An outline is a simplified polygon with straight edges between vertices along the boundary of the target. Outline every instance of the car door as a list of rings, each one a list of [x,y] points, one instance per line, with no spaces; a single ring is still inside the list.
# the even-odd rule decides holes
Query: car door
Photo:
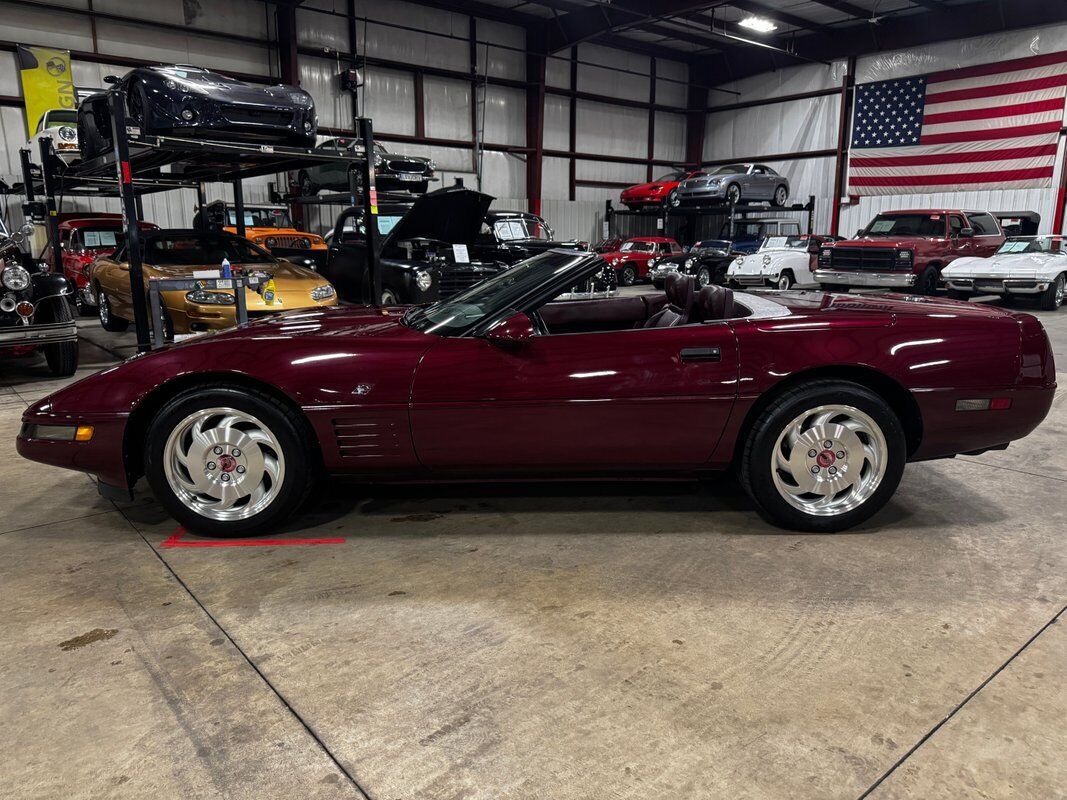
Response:
[[[955,258],[972,256],[976,255],[973,244],[973,237],[963,237],[960,232],[963,228],[968,227],[966,220],[958,214],[948,215],[948,227],[949,237],[952,244],[952,252],[948,253],[948,258],[945,263]]]
[[[734,333],[725,321],[676,327],[535,336],[509,347],[481,338],[441,338],[425,355],[416,370],[411,397],[412,434],[420,462],[437,471],[491,470],[503,475],[513,473],[605,472],[699,467],[707,461],[723,431],[737,392],[738,356]]]
[[[366,268],[366,240],[361,228],[359,218],[359,211],[353,209],[342,214],[337,220],[327,252],[326,261],[320,271],[335,287],[342,298],[354,302],[362,301],[363,292],[363,281]]]

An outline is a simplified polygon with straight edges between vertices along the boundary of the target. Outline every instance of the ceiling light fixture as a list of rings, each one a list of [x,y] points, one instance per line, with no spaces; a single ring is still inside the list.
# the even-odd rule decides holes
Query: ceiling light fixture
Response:
[[[769,33],[776,30],[778,26],[771,20],[753,15],[747,17],[739,22],[740,26],[750,29],[759,33]]]

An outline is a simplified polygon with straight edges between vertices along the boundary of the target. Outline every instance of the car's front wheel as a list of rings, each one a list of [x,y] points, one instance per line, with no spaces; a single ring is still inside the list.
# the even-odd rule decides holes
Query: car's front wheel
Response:
[[[72,375],[76,372],[79,360],[79,346],[77,341],[69,341],[45,345],[42,349],[45,355],[48,366],[53,375],[60,377],[64,377]],[[69,303],[64,298],[55,298],[44,302],[38,306],[37,319],[43,324],[66,323],[72,321],[73,317]]]
[[[310,490],[315,471],[312,438],[298,412],[277,399],[258,391],[226,386],[212,386],[185,391],[166,403],[148,426],[144,471],[155,495],[173,517],[187,530],[217,536],[235,536],[268,533],[296,511]]]
[[[775,525],[794,530],[829,533],[844,530],[865,521],[883,507],[894,492],[902,476],[907,453],[905,437],[900,420],[884,400],[866,387],[850,382],[823,379],[801,385],[780,395],[760,414],[745,443],[739,470],[739,478],[763,517]]]
[[[787,187],[783,185],[779,185],[775,190],[772,201],[773,205],[780,207],[785,206],[788,199],[788,191]]]
[[[1065,287],[1065,274],[1060,273],[1050,284],[1045,291],[1041,294],[1039,302],[1041,309],[1050,311],[1057,310],[1064,301]]]
[[[920,276],[916,287],[919,294],[926,296],[931,296],[936,295],[938,286],[939,274],[935,267],[931,266],[926,268]]]
[[[696,281],[698,289],[702,289],[708,286],[712,283],[712,279],[711,270],[706,266],[701,266],[696,273]]]
[[[107,294],[98,286],[96,292],[98,301],[97,312],[102,328],[106,331],[111,332],[124,332],[129,326],[129,321],[123,318],[118,317],[113,314],[111,308],[110,300]]]
[[[794,282],[792,273],[788,271],[784,271],[780,275],[776,283],[776,287],[780,290],[788,290],[792,288],[794,284]]]

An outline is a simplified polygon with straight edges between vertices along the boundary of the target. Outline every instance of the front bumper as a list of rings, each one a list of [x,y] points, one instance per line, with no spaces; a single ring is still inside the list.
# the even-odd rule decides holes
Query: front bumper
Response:
[[[725,198],[725,187],[721,186],[717,186],[701,187],[693,189],[679,190],[677,196],[678,200],[683,203],[688,202],[694,203],[699,202],[711,202],[720,201]]]
[[[838,284],[861,287],[896,288],[909,288],[915,286],[917,276],[912,273],[896,272],[868,272],[856,270],[845,270],[817,269],[814,273],[814,280],[820,284]]]
[[[1042,293],[1048,289],[1051,281],[1046,279],[1034,279],[962,278],[952,277],[945,280],[947,286],[951,289],[979,294],[1015,294],[1032,295]]]
[[[64,342],[77,341],[77,332],[75,320],[66,322],[43,324],[17,325],[0,328],[0,346],[37,345],[51,344]]]
[[[740,286],[747,287],[758,287],[765,286],[772,281],[776,280],[777,276],[755,274],[749,273],[727,273],[727,280],[733,282]]]

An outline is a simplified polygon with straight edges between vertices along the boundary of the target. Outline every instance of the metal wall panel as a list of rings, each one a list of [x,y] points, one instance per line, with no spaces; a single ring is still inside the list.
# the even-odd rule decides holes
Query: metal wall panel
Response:
[[[231,41],[224,43],[218,39],[109,21],[101,20],[96,24],[98,49],[99,53],[142,59],[152,62],[193,64],[215,68],[224,72],[228,70],[263,75],[271,74],[271,53],[269,47]]]
[[[340,17],[317,13],[306,4],[296,7],[296,32],[298,44],[309,47],[327,48],[344,53],[349,53],[350,46],[347,21]],[[345,13],[346,2],[339,0],[335,3],[315,4],[317,8],[325,6],[329,10]],[[357,40],[357,48],[361,45]],[[329,7],[336,5],[336,9]]]
[[[426,133],[428,137],[472,141],[471,118],[471,87],[469,82],[454,79],[425,76],[424,81],[424,102]]]
[[[570,75],[571,63],[569,57],[569,51],[565,53],[557,53],[554,57],[549,57],[546,62],[546,86],[566,89],[570,89]]]
[[[638,157],[643,157],[647,150],[648,112],[643,109],[618,106],[578,99],[576,107],[577,123],[577,151],[585,153]]]
[[[520,27],[494,21],[478,19],[476,25],[478,45],[476,54],[478,74],[492,77],[519,80],[525,80],[525,57],[522,51],[525,46],[525,31]],[[503,44],[518,50],[489,46],[483,43]]]
[[[577,87],[579,91],[603,96],[642,101],[647,101],[649,97],[649,86],[650,60],[648,56],[630,53],[584,42],[578,47],[579,59]],[[642,73],[642,75],[618,72],[621,69]]]
[[[815,224],[815,233],[829,233],[832,211],[830,199],[833,195],[833,183],[836,160],[834,156],[822,158],[800,159],[764,162],[769,166],[790,179],[790,203],[806,203],[809,197],[814,195],[816,199]]]
[[[677,114],[665,112],[656,112],[655,125],[654,158],[679,162],[685,162],[686,118],[684,114]],[[655,171],[663,169],[656,166]]]
[[[688,67],[685,63],[656,58],[657,79],[656,90],[656,102],[660,105],[673,106],[683,111],[687,104],[687,93]],[[664,80],[666,78],[674,80]]]
[[[740,80],[717,84],[720,88],[740,92],[739,96],[732,95],[712,90],[708,94],[708,103],[710,107],[763,99],[840,87],[846,68],[846,61],[838,60],[829,65],[817,64],[797,65],[748,77]]]
[[[394,0],[376,0],[372,3],[357,3],[357,13],[367,18],[447,34],[458,38],[450,38],[370,23],[365,38],[367,55],[414,65],[433,66],[463,71],[469,71],[469,17],[465,15]],[[361,21],[358,25],[358,48],[364,41],[364,26]]]
[[[483,128],[483,141],[490,143],[512,145],[521,147],[526,145],[526,130],[525,126],[526,112],[526,98],[524,90],[491,85],[479,87],[479,95],[484,98],[483,107],[479,109],[480,116],[479,123]]]
[[[169,0],[93,0],[93,9],[100,12],[124,16],[133,19],[140,19],[212,30],[234,31],[246,36],[266,38],[273,25],[268,19],[273,16],[273,6],[254,0]],[[190,29],[190,35],[196,34]]]
[[[544,125],[544,148],[552,150],[569,150],[570,98],[554,95],[546,95],[545,100]]]
[[[601,227],[605,210],[604,203],[596,200],[578,201],[556,200],[542,200],[542,215],[553,228],[557,239],[562,240],[576,239],[593,244],[601,238]]]
[[[836,148],[840,98],[837,94],[807,99],[783,102],[708,114],[705,132],[704,159],[713,161],[725,159],[756,158],[766,155]]]
[[[338,65],[331,59],[321,59],[304,56],[299,59],[299,78],[301,87],[310,93],[314,99],[319,123],[321,127],[351,129],[352,125],[351,99],[349,94],[340,90],[338,78]]]
[[[555,157],[544,157],[542,165],[542,203],[549,199],[556,200],[569,200],[569,191],[570,159]]]
[[[483,155],[482,168],[483,177],[481,191],[496,197],[524,197],[526,193],[526,162],[514,155],[498,151],[485,151]]]
[[[30,45],[35,45],[76,50],[91,51],[93,46],[90,23],[88,19],[71,15],[63,15],[61,23],[57,14],[51,10],[9,5],[5,5],[0,16],[0,39]]]

